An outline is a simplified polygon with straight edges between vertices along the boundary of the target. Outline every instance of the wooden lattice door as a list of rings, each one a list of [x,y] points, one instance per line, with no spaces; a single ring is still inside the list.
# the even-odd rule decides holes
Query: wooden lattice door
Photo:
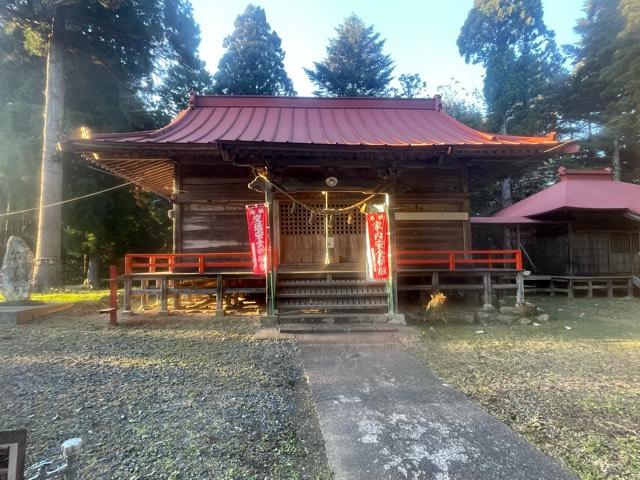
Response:
[[[330,264],[347,264],[360,265],[364,270],[365,262],[365,217],[357,211],[352,212],[351,221],[346,213],[333,215],[330,221],[322,215],[311,215],[308,210],[299,205],[292,209],[292,202],[288,200],[280,200],[278,210],[279,232],[280,264],[315,264],[321,266],[325,265],[328,258]],[[305,199],[304,203],[317,211],[322,211],[325,207],[324,197],[320,193]],[[346,207],[351,205],[355,202],[350,198],[337,198],[333,201],[330,196],[328,207],[333,209]]]

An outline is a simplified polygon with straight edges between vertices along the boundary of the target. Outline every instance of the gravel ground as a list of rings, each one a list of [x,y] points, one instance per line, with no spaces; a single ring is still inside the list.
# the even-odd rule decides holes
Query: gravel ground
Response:
[[[63,439],[80,436],[84,442],[80,471],[82,479],[305,479],[328,478],[324,447],[299,361],[297,346],[293,342],[251,340],[258,320],[249,317],[215,320],[208,316],[193,314],[162,319],[140,314],[118,328],[107,328],[105,316],[95,316],[96,306],[85,306],[27,325],[0,331],[0,382],[3,392],[0,402],[0,429],[28,428],[27,466],[43,458],[56,457]]]

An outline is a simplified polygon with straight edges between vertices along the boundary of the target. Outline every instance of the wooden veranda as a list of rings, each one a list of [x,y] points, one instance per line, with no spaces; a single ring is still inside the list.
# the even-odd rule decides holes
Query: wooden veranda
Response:
[[[134,297],[143,298],[150,296],[157,298],[160,311],[167,312],[171,298],[175,309],[180,309],[182,296],[201,295],[216,297],[216,315],[224,315],[224,296],[254,294],[267,295],[266,278],[252,274],[251,252],[228,252],[223,253],[166,254],[129,254],[125,257],[124,280],[124,311],[131,312]],[[524,301],[524,275],[521,250],[406,250],[397,252],[397,291],[416,291],[434,293],[442,291],[479,291],[485,304],[492,304],[495,292],[512,291],[520,302]],[[321,316],[338,307],[359,311],[372,309],[389,311],[394,300],[388,301],[388,296],[394,294],[389,282],[370,282],[364,276],[365,272],[346,267],[330,267],[311,271],[307,268],[298,271],[286,265],[277,270],[276,290],[272,299],[266,298],[265,305],[272,301],[285,309],[290,304],[298,310],[308,310]]]

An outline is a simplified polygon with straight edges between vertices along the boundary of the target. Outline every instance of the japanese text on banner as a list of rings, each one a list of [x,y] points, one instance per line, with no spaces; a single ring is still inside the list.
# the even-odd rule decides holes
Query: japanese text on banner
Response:
[[[268,249],[269,247],[267,225],[268,219],[266,205],[262,204],[246,205],[246,212],[249,236],[253,267],[253,273],[257,275],[266,275],[268,268]]]

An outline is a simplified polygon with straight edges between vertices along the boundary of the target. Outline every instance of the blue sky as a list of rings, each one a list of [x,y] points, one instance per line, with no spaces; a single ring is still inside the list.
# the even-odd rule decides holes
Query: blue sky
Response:
[[[458,53],[456,42],[458,35],[474,0],[399,0],[391,1],[357,0],[289,1],[281,0],[262,0],[253,2],[265,8],[269,23],[281,38],[286,55],[285,66],[299,95],[311,95],[314,88],[305,75],[303,68],[324,57],[328,38],[334,35],[334,28],[353,11],[368,24],[373,24],[387,41],[385,50],[396,62],[395,76],[404,73],[419,73],[426,82],[429,95],[435,94],[439,85],[453,83],[452,78],[460,82],[459,86],[469,90],[476,88],[481,91],[483,70],[480,66],[466,65]],[[209,70],[213,73],[223,52],[222,41],[233,29],[233,21],[249,2],[239,1],[192,0],[195,19],[200,25],[202,33],[200,52]],[[573,43],[576,38],[573,29],[577,19],[581,17],[584,0],[543,0],[545,23],[556,32],[558,45]]]

